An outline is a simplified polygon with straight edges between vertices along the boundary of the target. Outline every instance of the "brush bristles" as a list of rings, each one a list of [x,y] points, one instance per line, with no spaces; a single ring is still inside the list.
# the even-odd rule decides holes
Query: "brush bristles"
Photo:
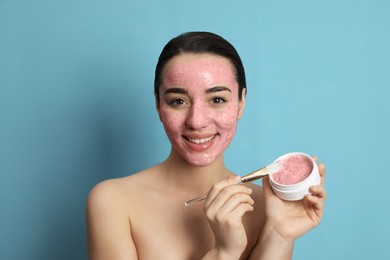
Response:
[[[273,163],[267,166],[266,166],[268,174],[272,174],[277,172],[280,171],[281,167],[281,162],[279,161],[277,161]]]

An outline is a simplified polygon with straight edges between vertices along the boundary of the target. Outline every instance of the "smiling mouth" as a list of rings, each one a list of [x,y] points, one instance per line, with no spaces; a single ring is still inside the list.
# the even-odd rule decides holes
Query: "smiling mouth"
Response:
[[[214,135],[207,138],[203,138],[199,139],[184,137],[187,138],[185,139],[192,143],[198,144],[202,144],[210,141],[214,139],[216,135]]]

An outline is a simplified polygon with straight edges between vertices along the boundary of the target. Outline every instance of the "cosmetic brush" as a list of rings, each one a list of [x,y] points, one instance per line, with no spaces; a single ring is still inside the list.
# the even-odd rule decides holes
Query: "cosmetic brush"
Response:
[[[241,178],[241,184],[242,184],[256,180],[260,179],[268,175],[278,172],[281,168],[281,161],[277,161],[273,163],[253,172],[242,177]],[[206,199],[208,194],[209,193],[206,193],[200,196],[189,200],[185,202],[185,207],[189,207],[202,201]]]

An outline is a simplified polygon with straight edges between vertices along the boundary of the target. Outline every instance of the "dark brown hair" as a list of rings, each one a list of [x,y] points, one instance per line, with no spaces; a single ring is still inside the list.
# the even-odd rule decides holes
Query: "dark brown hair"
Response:
[[[157,101],[159,103],[159,90],[162,80],[162,72],[167,62],[175,56],[184,53],[192,53],[196,54],[209,53],[227,58],[231,62],[235,69],[235,74],[236,80],[239,86],[239,101],[242,97],[242,91],[246,86],[245,71],[240,57],[233,45],[232,45],[226,40],[220,36],[209,32],[186,32],[170,40],[163,49],[159,57],[156,67],[155,74],[154,89]]]

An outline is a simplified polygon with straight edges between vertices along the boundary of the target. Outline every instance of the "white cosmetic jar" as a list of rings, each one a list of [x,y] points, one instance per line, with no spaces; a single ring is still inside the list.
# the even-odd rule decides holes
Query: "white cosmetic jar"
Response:
[[[269,181],[272,188],[275,194],[280,198],[284,200],[291,201],[295,201],[303,199],[305,195],[310,194],[309,189],[310,186],[319,185],[321,181],[317,164],[312,157],[307,154],[299,152],[292,152],[294,153],[289,153],[281,156],[274,161],[282,161],[288,157],[293,156],[300,155],[308,158],[312,165],[312,170],[308,177],[301,181],[297,183],[289,185],[279,183],[275,181],[272,173],[269,177]]]

